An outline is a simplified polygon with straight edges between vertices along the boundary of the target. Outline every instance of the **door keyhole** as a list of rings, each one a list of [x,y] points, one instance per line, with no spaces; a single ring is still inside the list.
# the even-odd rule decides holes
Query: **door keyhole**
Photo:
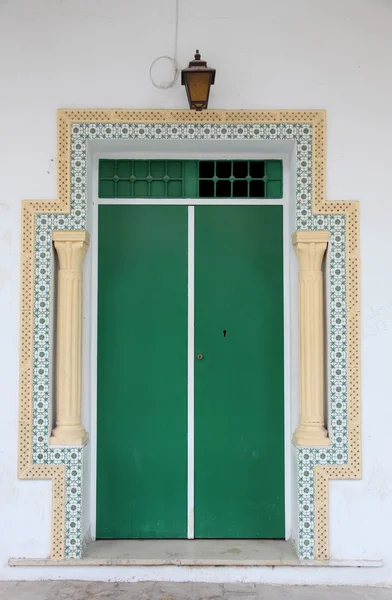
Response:
[[[226,337],[227,330],[223,330],[223,336]]]

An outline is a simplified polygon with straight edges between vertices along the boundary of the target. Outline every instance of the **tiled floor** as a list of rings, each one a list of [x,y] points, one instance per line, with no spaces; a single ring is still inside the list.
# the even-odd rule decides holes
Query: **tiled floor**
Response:
[[[0,600],[156,600],[305,600],[392,600],[392,589],[361,587],[332,587],[270,586],[251,584],[222,584],[162,583],[113,583],[69,581],[57,582],[0,582]]]

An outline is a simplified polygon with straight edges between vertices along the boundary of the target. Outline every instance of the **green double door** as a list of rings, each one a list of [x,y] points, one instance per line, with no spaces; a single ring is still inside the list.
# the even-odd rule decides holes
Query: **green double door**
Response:
[[[194,511],[194,537],[199,538],[284,538],[284,395],[282,206],[195,206],[194,211],[194,245],[188,241],[188,206],[101,205],[99,209],[98,292],[98,391],[97,538],[186,538],[189,532],[188,523],[189,513]],[[189,366],[188,334],[194,329],[193,365]],[[189,250],[194,268],[193,282],[188,275]],[[188,288],[193,298],[194,312],[188,308]],[[188,445],[188,429],[193,432],[194,444]],[[193,369],[194,385],[187,380],[189,369]],[[191,498],[189,480],[194,481],[194,493]]]

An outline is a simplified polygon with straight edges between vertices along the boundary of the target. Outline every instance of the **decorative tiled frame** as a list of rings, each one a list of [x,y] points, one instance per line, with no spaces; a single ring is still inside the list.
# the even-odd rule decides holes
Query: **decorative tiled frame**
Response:
[[[359,292],[359,207],[356,201],[328,202],[325,196],[325,111],[284,111],[208,110],[201,113],[187,110],[90,110],[62,110],[58,111],[57,201],[23,201],[22,213],[20,387],[19,448],[19,478],[24,479],[51,479],[53,484],[51,559],[76,558],[81,557],[83,545],[81,528],[83,447],[49,447],[50,359],[50,326],[52,235],[54,229],[84,229],[86,220],[86,152],[88,139],[169,139],[292,139],[296,141],[297,157],[296,217],[298,229],[328,229],[330,233],[330,375],[330,407],[332,444],[330,448],[298,448],[298,479],[299,529],[297,547],[300,559],[329,559],[328,526],[328,480],[333,479],[360,479],[361,473]]]

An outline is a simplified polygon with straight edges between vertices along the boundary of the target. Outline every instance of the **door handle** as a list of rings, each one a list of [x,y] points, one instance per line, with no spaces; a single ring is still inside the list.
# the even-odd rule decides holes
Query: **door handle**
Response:
[[[202,360],[203,359],[203,355],[202,354],[198,354],[197,357],[198,360]]]

